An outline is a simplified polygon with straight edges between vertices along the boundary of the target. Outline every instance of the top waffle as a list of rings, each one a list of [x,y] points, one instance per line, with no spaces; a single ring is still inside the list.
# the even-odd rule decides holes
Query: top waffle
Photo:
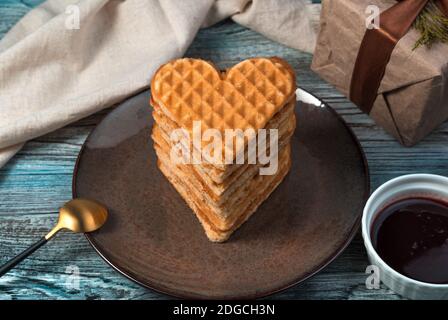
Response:
[[[152,103],[162,108],[163,112],[182,128],[192,131],[194,121],[201,121],[201,126],[203,130],[211,128],[220,130],[222,132],[226,129],[252,129],[257,130],[265,127],[268,121],[294,96],[296,87],[294,74],[290,66],[284,61],[278,58],[257,58],[246,60],[234,66],[224,73],[219,72],[211,63],[202,60],[185,58],[172,61],[162,66],[155,75],[152,81]]]

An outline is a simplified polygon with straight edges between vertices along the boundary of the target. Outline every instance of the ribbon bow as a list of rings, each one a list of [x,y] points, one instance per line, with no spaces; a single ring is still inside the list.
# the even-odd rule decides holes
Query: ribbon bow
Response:
[[[350,100],[356,104],[360,109],[366,113],[370,113],[376,99],[380,85],[385,73],[386,67],[390,60],[391,55],[398,41],[407,33],[418,16],[430,0],[398,0],[399,2],[383,12],[380,16],[380,29],[367,29],[360,47],[354,69],[351,81],[350,94]],[[439,8],[448,18],[448,0],[437,0]]]

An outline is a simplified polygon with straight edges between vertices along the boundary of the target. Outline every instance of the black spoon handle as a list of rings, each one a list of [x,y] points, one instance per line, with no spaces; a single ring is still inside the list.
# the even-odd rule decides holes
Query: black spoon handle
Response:
[[[15,257],[10,260],[2,266],[0,268],[0,277],[2,276],[19,263],[47,242],[47,238],[43,237],[27,249]]]

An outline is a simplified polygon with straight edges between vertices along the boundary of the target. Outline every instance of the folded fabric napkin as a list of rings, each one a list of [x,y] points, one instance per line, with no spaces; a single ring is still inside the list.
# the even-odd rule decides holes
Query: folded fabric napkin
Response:
[[[57,129],[112,105],[148,86],[153,73],[161,64],[183,55],[199,29],[230,17],[236,22],[261,33],[267,37],[294,48],[311,52],[315,46],[316,33],[311,21],[312,13],[307,0],[124,0],[49,0],[28,13],[10,30],[0,42],[0,167],[10,159],[23,145],[26,141]]]

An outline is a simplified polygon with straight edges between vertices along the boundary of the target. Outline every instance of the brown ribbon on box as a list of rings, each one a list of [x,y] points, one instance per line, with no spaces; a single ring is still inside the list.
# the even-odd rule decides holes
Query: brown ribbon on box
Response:
[[[407,33],[418,16],[430,0],[398,0],[399,2],[383,12],[380,16],[380,28],[367,29],[360,47],[352,76],[350,90],[350,100],[356,104],[360,109],[366,113],[370,113],[376,99],[381,82],[383,78],[392,53],[399,40]],[[448,16],[448,0],[438,0],[438,4],[441,10]]]

